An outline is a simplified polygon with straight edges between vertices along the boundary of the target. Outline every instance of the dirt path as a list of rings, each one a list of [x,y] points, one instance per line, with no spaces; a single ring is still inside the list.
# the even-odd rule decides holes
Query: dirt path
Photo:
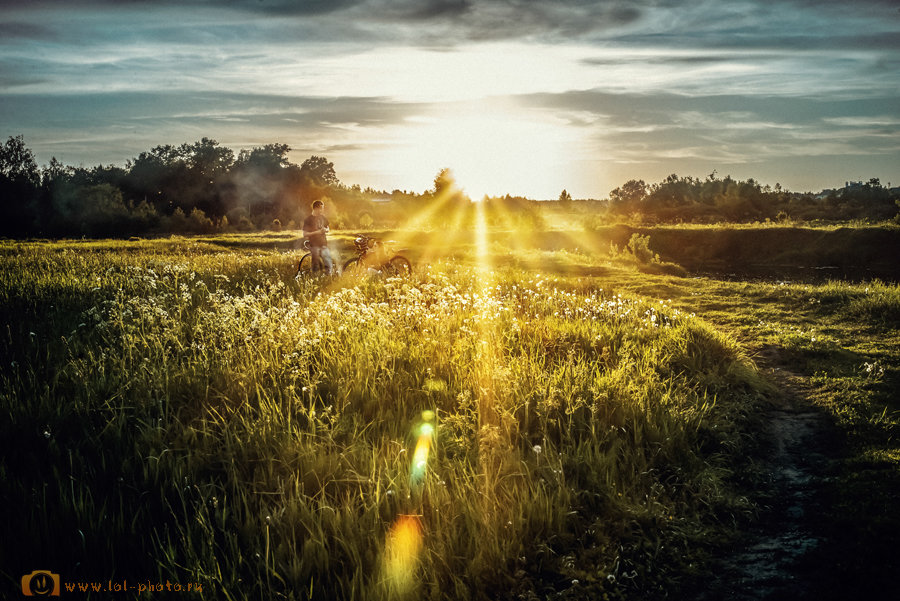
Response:
[[[829,445],[831,427],[823,413],[814,409],[808,400],[809,391],[803,378],[772,365],[774,356],[761,360],[767,375],[782,391],[782,399],[766,412],[763,444],[766,452],[763,468],[765,479],[762,500],[763,512],[755,525],[729,553],[717,562],[715,578],[702,598],[706,601],[722,599],[749,601],[784,599],[796,600],[810,598],[813,590],[817,590],[817,573],[828,566],[815,566],[809,557],[823,542],[820,499],[819,493],[829,466]]]

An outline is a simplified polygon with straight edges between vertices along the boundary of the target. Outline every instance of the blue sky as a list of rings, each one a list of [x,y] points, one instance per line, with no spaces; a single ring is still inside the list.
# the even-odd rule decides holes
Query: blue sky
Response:
[[[54,156],[70,165],[120,164],[159,144],[179,144],[210,137],[235,150],[275,142],[290,144],[295,163],[313,154],[329,157],[343,182],[382,189],[426,190],[441,167],[451,167],[469,195],[514,193],[536,198],[556,198],[564,187],[577,198],[601,198],[629,178],[659,181],[671,173],[702,177],[714,171],[800,191],[842,186],[845,181],[874,178],[900,186],[900,8],[891,1],[653,0],[592,2],[584,0],[380,0],[86,1],[0,1],[0,137],[22,134],[42,164]]]

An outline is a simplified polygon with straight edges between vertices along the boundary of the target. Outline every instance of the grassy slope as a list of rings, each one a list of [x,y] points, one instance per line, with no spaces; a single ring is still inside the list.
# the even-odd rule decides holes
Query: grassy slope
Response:
[[[900,445],[897,438],[900,404],[896,391],[900,388],[900,288],[878,282],[805,284],[781,281],[737,282],[702,279],[657,278],[622,273],[616,280],[617,287],[641,295],[671,299],[672,306],[694,311],[736,338],[777,384],[787,386],[798,382],[812,409],[824,412],[835,426],[833,447],[824,451],[834,460],[823,484],[818,518],[825,543],[807,558],[804,568],[815,574],[818,588],[810,598],[847,598],[851,596],[889,599],[899,592],[895,576],[900,566],[894,547],[900,536],[900,514],[893,503],[900,493]]]
[[[286,594],[303,590],[346,597],[378,596],[372,584],[390,521],[402,512],[421,513],[427,531],[420,592],[430,596],[500,594],[646,597],[690,580],[711,544],[754,515],[735,474],[751,474],[752,413],[765,389],[737,345],[684,313],[697,312],[754,351],[777,345],[785,362],[817,383],[818,401],[848,434],[849,457],[836,474],[835,507],[863,505],[869,515],[883,516],[882,532],[869,528],[871,520],[836,514],[859,548],[883,545],[896,525],[882,505],[893,489],[879,483],[897,473],[891,393],[897,372],[896,286],[780,286],[647,276],[585,255],[545,253],[531,257],[562,274],[543,283],[515,268],[504,269],[490,297],[474,310],[479,278],[464,269],[421,275],[412,289],[369,284],[316,297],[318,290],[281,287],[290,277],[282,255],[252,249],[274,241],[224,240],[241,252],[217,252],[219,241],[114,243],[92,249],[6,249],[2,302],[15,316],[3,345],[17,367],[4,367],[4,410],[13,418],[4,435],[3,495],[30,507],[3,523],[10,534],[33,541],[14,558],[5,545],[3,565],[26,570],[42,556],[90,578],[127,574],[201,580],[216,591]],[[411,490],[403,452],[418,411],[435,407],[441,419],[430,479],[415,507],[401,500]],[[591,304],[604,307],[599,325],[578,326]],[[488,339],[490,352],[467,343],[461,327]],[[436,347],[422,344],[422,320],[430,324]],[[590,281],[566,275],[572,268],[604,277]],[[348,328],[330,348],[320,334]],[[856,554],[843,566],[844,573],[873,555]],[[629,292],[670,303],[632,301]],[[44,541],[53,536],[60,544],[49,556]],[[305,323],[305,336],[284,323]],[[312,316],[295,305],[318,307]],[[418,313],[425,305],[445,313]]]

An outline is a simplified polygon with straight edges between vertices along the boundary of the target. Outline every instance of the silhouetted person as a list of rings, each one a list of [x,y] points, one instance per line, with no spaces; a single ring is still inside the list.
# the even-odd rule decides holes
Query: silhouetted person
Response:
[[[304,237],[308,239],[311,256],[311,270],[313,274],[323,268],[330,276],[333,272],[333,261],[327,245],[326,235],[329,230],[329,223],[324,214],[324,204],[320,199],[312,203],[312,214],[307,217],[303,224]]]

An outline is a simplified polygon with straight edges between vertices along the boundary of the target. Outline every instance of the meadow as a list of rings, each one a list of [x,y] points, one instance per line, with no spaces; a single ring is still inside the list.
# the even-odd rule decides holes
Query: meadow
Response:
[[[18,590],[20,578],[36,569],[53,570],[66,582],[176,582],[202,585],[185,597],[233,599],[648,599],[690,595],[702,589],[716,558],[765,511],[763,414],[783,393],[771,369],[788,369],[808,385],[808,401],[833,422],[840,451],[829,476],[827,521],[835,530],[819,552],[834,565],[833,582],[864,573],[872,588],[887,586],[889,542],[900,530],[889,501],[900,488],[896,439],[900,288],[880,281],[803,283],[692,277],[640,252],[640,244],[611,250],[573,244],[566,248],[525,248],[512,237],[478,237],[466,244],[424,232],[411,250],[416,266],[409,279],[372,276],[295,280],[294,233],[124,241],[1,242],[0,304],[6,319],[1,345],[0,491],[5,502],[0,569],[5,589]]]

